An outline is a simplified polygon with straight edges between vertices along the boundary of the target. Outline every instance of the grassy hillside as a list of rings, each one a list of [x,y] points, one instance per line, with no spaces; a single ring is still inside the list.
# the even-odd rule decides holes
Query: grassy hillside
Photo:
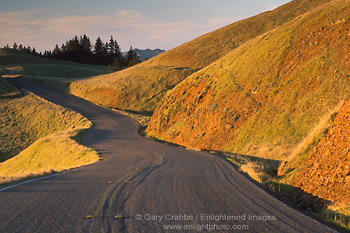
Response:
[[[86,165],[99,161],[100,157],[96,151],[81,145],[72,139],[78,134],[79,130],[72,130],[70,131],[65,131],[49,135],[36,141],[31,145],[16,156],[0,164],[0,183],[7,183],[20,180],[24,178],[48,174]]]
[[[148,127],[148,133],[159,138],[191,147],[206,149],[214,149],[282,160],[287,158],[297,146],[312,130],[323,116],[341,101],[348,98],[350,94],[350,82],[349,75],[350,61],[348,55],[350,51],[350,23],[349,19],[350,11],[350,1],[334,1],[333,2],[300,17],[252,40],[236,49],[223,58],[187,78],[166,95],[154,114]]]
[[[338,225],[350,231],[350,163],[349,159],[350,123],[350,101],[347,101],[341,108],[338,113],[332,115],[333,122],[330,127],[317,137],[302,151],[289,161],[280,166],[279,179],[274,179],[278,186],[287,187],[301,190],[305,193],[312,194],[314,197],[321,198],[323,203],[329,202],[325,209],[319,211],[318,216]],[[303,205],[310,205],[306,199],[304,200],[292,197]],[[281,193],[286,193],[290,195],[288,191],[284,189]]]
[[[2,78],[0,76],[0,99],[2,98],[6,98],[16,96],[21,94],[21,92],[15,87],[7,82]]]
[[[0,100],[0,139],[1,143],[0,152],[0,162],[4,161],[16,155],[21,151],[37,140],[53,133],[76,128],[76,127],[83,128],[89,127],[91,123],[87,119],[76,113],[45,101],[31,94],[24,96],[25,97],[10,99],[4,99]]]
[[[65,61],[41,58],[12,49],[0,49],[0,75],[5,76],[22,75],[23,77],[45,83],[56,88],[66,91],[69,91],[69,84],[73,81],[81,79],[90,78],[98,75],[111,73],[109,72],[106,66],[87,65]]]
[[[77,143],[73,138],[83,130],[91,127],[91,122],[79,114],[46,101],[32,94],[21,95],[21,92],[2,78],[0,78],[0,160],[0,183],[6,183],[23,179],[33,176],[41,175],[94,163],[101,158],[96,152]],[[11,49],[0,49],[0,76],[5,77],[22,76],[22,77],[36,80],[66,91],[71,81],[108,73],[107,67],[86,65],[63,61],[41,58]]]
[[[48,102],[38,97],[31,94],[21,96],[21,92],[2,78],[0,80],[0,163],[0,183],[6,183],[22,179],[28,177],[50,173],[53,171],[60,171],[92,163],[98,161],[100,158],[96,152],[79,144],[71,138],[76,135],[83,129],[89,128],[91,124],[87,119],[74,112]],[[70,82],[77,79],[85,78],[104,73],[108,73],[106,67],[90,66],[67,62],[40,58],[14,50],[8,49],[0,49],[0,74],[4,77],[9,77],[22,75],[26,78],[30,78],[44,82],[61,89],[66,90]]]
[[[80,130],[88,128],[92,125],[88,120],[79,114],[48,102],[32,94],[28,94],[23,97],[15,98],[0,99],[0,163],[0,179],[0,183],[7,182],[20,179],[29,175],[40,175],[54,171],[58,171],[84,165],[98,161],[99,157],[96,152],[77,144],[71,137],[77,134]]]
[[[70,86],[71,93],[75,95],[101,105],[127,110],[143,112],[152,112],[155,106],[159,103],[161,99],[167,91],[175,86],[185,77],[193,73],[193,70],[186,68],[181,68],[160,66],[156,67],[141,66],[137,66],[112,74],[104,75],[88,79],[73,82]],[[143,79],[145,74],[149,75],[150,79],[148,78]]]
[[[350,100],[340,109],[332,125],[325,133],[324,137],[314,144],[308,151],[300,154],[291,161],[286,164],[283,169],[285,174],[284,183],[292,185],[301,188],[309,193],[312,193],[320,197],[338,204],[349,203],[350,201],[350,193],[349,189],[350,181],[350,168],[349,153],[350,149],[349,145],[350,137]]]
[[[109,75],[97,77],[89,80],[74,82],[71,86],[71,92],[75,95],[85,98],[93,102],[126,110],[143,111],[153,111],[166,92],[171,89],[191,74],[205,67],[251,39],[275,28],[303,14],[308,11],[326,3],[331,0],[321,0],[317,1],[307,0],[296,0],[278,8],[273,11],[263,13],[259,15],[237,22],[215,31],[202,36],[194,40],[161,54],[156,57],[129,69]]]

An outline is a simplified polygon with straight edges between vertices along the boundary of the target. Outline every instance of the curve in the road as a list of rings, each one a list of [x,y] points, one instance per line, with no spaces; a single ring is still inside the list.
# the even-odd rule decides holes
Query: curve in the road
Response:
[[[54,176],[8,189],[0,193],[0,232],[135,232],[197,232],[201,230],[205,232],[230,232],[330,232],[334,230],[291,208],[276,199],[242,175],[229,163],[223,159],[201,152],[197,152],[169,146],[145,139],[137,133],[138,124],[129,118],[113,111],[65,94],[45,86],[21,79],[10,79],[11,83],[28,90],[52,102],[80,113],[93,122],[94,128],[83,135],[83,143],[102,153],[105,159],[101,162]],[[179,228],[173,231],[169,228]]]

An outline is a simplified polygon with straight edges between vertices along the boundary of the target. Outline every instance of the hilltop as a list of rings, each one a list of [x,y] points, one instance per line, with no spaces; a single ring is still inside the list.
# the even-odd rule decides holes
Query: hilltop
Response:
[[[166,94],[153,116],[147,129],[149,134],[162,139],[193,148],[220,150],[282,160],[286,160],[297,146],[316,126],[320,119],[343,100],[348,98],[350,93],[350,81],[348,72],[350,64],[348,56],[350,49],[350,23],[349,19],[350,7],[350,1],[333,1],[275,29],[253,39],[207,67],[192,75]]]
[[[157,105],[168,90],[170,90],[190,75],[205,67],[250,40],[281,25],[282,25],[312,9],[314,9],[330,1],[326,0],[315,1],[309,0],[297,0],[291,2],[276,9],[232,24],[204,35],[191,41],[161,54],[152,59],[130,68],[113,74],[104,75],[87,80],[74,82],[71,86],[71,92],[75,95],[106,106],[127,110],[153,112]]]
[[[16,50],[7,48],[0,49],[0,75],[20,75],[26,78],[45,83],[63,91],[69,92],[69,85],[72,81],[89,78],[103,74],[111,73],[107,66],[89,65],[67,61],[39,57]]]

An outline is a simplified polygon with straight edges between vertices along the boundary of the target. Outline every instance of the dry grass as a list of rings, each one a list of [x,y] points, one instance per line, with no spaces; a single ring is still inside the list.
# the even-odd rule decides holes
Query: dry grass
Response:
[[[335,205],[331,205],[325,210],[320,213],[317,213],[316,216],[321,218],[331,223],[336,225],[341,228],[350,232],[350,205],[349,203],[345,203],[343,204]]]
[[[91,122],[79,114],[49,102],[32,94],[28,94],[19,98],[0,100],[0,139],[1,141],[0,154],[1,161],[6,161],[0,164],[0,183],[7,183],[17,181],[27,177],[48,174],[52,172],[60,171],[93,163],[100,159],[99,155],[94,151],[79,144],[72,138],[82,130],[92,126]]]
[[[350,97],[350,81],[348,77],[349,59],[345,56],[350,52],[349,41],[350,20],[338,21],[349,17],[349,2],[337,1],[304,15],[273,30],[251,40],[205,68],[190,76],[166,94],[151,120],[147,130],[151,134],[174,143],[194,148],[219,150],[282,160],[287,159],[290,154],[319,123],[320,119],[342,100]]]
[[[263,183],[270,178],[267,174],[263,172],[264,168],[264,166],[255,162],[248,162],[248,163],[241,166],[240,169],[242,171],[246,173],[252,178],[258,182],[261,183]]]
[[[350,204],[346,202],[335,204],[331,204],[327,206],[325,200],[319,199],[315,196],[305,192],[301,189],[299,189],[287,183],[282,179],[276,177],[275,171],[277,170],[279,163],[278,161],[265,160],[260,158],[256,158],[249,156],[235,154],[221,153],[219,155],[224,157],[234,164],[238,166],[241,171],[247,174],[256,181],[264,185],[268,189],[276,193],[280,197],[295,205],[300,205],[298,200],[305,199],[303,203],[303,208],[308,207],[312,214],[319,218],[331,223],[342,229],[349,231],[350,229]]]
[[[341,100],[336,106],[324,114],[316,125],[307,135],[293,150],[285,161],[279,168],[278,173],[279,176],[283,176],[290,171],[295,169],[300,166],[303,161],[307,156],[307,152],[313,147],[324,137],[327,132],[328,128],[330,127],[333,122],[336,115],[339,110],[343,105],[346,101]]]
[[[178,84],[185,77],[194,72],[194,71],[188,68],[181,68],[161,66],[154,67],[152,66],[146,66],[142,63],[136,66],[116,73],[99,76],[89,79],[81,80],[73,82],[70,86],[70,92],[75,95],[88,100],[94,103],[115,108],[140,112],[152,112],[157,104],[163,96],[167,90],[172,88]]]
[[[14,156],[27,147],[35,141],[50,134],[64,130],[78,128],[84,128],[89,127],[91,123],[85,118],[78,114],[46,101],[32,94],[28,94],[22,98],[4,99],[0,100],[0,138],[1,142],[0,151],[0,161],[4,161]]]
[[[319,121],[311,131],[295,148],[288,158],[287,161],[291,161],[292,160],[299,154],[306,150],[312,145],[315,140],[316,137],[319,137],[319,135],[324,136],[324,131],[328,129],[333,122],[332,116],[337,113],[342,106],[345,102],[346,101],[341,100],[335,107],[331,109],[322,116]]]
[[[0,183],[7,183],[23,179],[23,178],[28,177],[49,174],[53,172],[57,172],[90,164],[99,161],[100,157],[97,152],[79,144],[71,138],[75,136],[79,133],[79,130],[72,130],[70,131],[65,131],[53,134],[40,139],[31,145],[16,156],[0,164]]]
[[[281,162],[282,161],[276,160],[266,159],[262,158],[232,153],[215,152],[220,156],[225,158],[229,161],[238,166],[240,171],[246,173],[253,179],[260,183],[264,184],[269,181],[276,178],[278,168]]]
[[[92,123],[79,114],[56,105],[27,92],[23,97],[16,88],[0,77],[0,97],[7,97],[0,100],[0,163],[0,183],[8,183],[36,176],[77,167],[96,162],[100,159],[99,155],[94,151],[79,144],[73,139],[80,131],[91,127]],[[74,80],[86,78],[101,74],[109,73],[106,67],[85,65],[69,62],[39,58],[31,55],[9,49],[0,49],[0,74],[4,77],[21,76],[43,82],[59,89],[67,91],[69,84]]]
[[[253,38],[272,30],[285,23],[306,12],[330,1],[330,0],[309,1],[309,0],[293,1],[272,11],[266,12],[250,18],[245,19],[204,35],[189,42],[163,53],[156,57],[131,68],[112,74],[81,81],[75,82],[71,85],[71,91],[76,95],[105,106],[128,110],[153,112],[166,92],[171,89],[190,75],[216,61]]]

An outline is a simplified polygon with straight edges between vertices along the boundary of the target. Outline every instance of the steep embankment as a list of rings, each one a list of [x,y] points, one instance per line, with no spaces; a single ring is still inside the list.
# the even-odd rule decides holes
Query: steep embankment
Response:
[[[349,75],[350,61],[349,57],[350,47],[350,1],[334,1],[280,27],[254,39],[236,49],[223,58],[189,77],[167,94],[155,112],[147,129],[149,134],[165,140],[184,145],[204,149],[214,149],[278,159],[285,159],[301,140],[308,134],[323,115],[335,106],[344,98],[350,96],[350,80]]]
[[[350,184],[350,160],[349,156],[350,150],[350,101],[348,101],[340,110],[328,132],[324,138],[308,151],[306,155],[300,155],[288,164],[285,169],[287,173],[284,182],[300,188],[319,197],[339,204],[348,203],[350,202],[350,196],[349,192]]]
[[[310,10],[329,2],[331,0],[321,0],[317,1],[307,0],[297,0],[289,3],[278,8],[273,11],[263,13],[258,15],[232,24],[215,31],[207,34],[166,52],[137,66],[109,75],[104,75],[88,80],[74,82],[70,87],[73,94],[91,101],[97,103],[126,110],[143,111],[153,111],[166,92],[171,89],[191,74],[210,64],[251,39],[275,28],[301,15]]]

